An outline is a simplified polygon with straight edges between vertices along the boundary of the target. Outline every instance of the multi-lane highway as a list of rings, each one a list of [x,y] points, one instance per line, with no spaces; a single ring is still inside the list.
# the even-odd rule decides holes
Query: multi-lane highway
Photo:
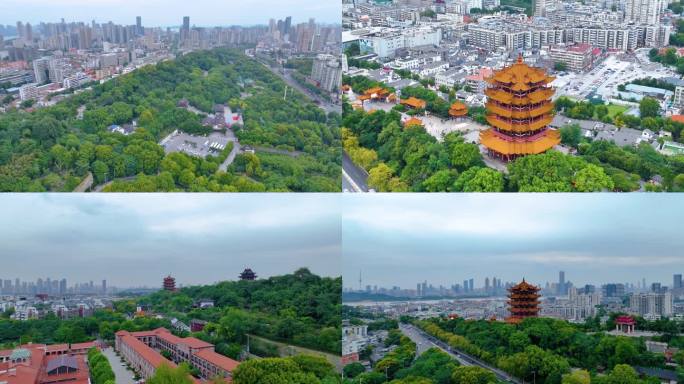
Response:
[[[400,331],[416,343],[418,356],[430,348],[436,347],[447,353],[464,366],[478,366],[488,370],[495,374],[498,379],[504,382],[516,384],[522,384],[522,382],[503,371],[493,367],[471,356],[465,354],[452,348],[445,343],[429,335],[418,328],[411,325],[404,324],[400,324]]]
[[[294,79],[291,75],[292,70],[279,67],[273,67],[268,63],[258,59],[259,62],[284,81],[291,87],[296,89],[305,95],[317,104],[319,108],[323,109],[326,113],[335,112],[341,115],[341,105],[333,103],[313,93],[304,87]]]

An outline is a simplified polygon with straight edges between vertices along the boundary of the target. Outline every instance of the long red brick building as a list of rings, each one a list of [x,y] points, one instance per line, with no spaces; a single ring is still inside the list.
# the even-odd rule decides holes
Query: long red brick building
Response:
[[[90,384],[89,371],[85,355],[90,348],[97,347],[93,341],[88,343],[51,345],[39,344],[26,344],[10,350],[0,350],[0,383],[9,384],[54,384],[58,383],[79,384]]]
[[[116,333],[115,348],[134,369],[145,379],[151,377],[160,365],[165,364],[174,367],[181,362],[185,362],[198,369],[202,378],[208,380],[218,376],[229,382],[232,380],[232,372],[238,366],[239,362],[214,352],[214,345],[193,337],[182,338],[174,335],[168,330],[164,328],[159,328],[151,331],[134,332],[120,331]],[[167,352],[172,356],[170,360],[161,355],[162,350]]]

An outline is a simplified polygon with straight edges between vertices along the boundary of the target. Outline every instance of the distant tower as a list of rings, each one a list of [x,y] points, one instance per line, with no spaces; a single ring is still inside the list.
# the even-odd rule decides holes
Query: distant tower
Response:
[[[256,280],[257,276],[250,268],[246,268],[239,276],[240,280],[244,280],[251,281]]]
[[[137,16],[136,19],[136,34],[139,36],[143,35],[143,31],[142,24],[141,16]]]
[[[183,25],[181,30],[180,37],[181,41],[185,41],[185,40],[189,39],[190,27],[190,17],[188,16],[184,16],[183,19]]]
[[[524,278],[522,282],[508,289],[509,293],[509,298],[508,303],[509,307],[510,317],[505,320],[509,323],[516,324],[529,317],[537,317],[540,310],[539,306],[540,288],[527,283]]]
[[[358,279],[359,285],[359,291],[362,291],[362,272],[360,269],[359,274],[359,281]]]
[[[175,278],[174,278],[169,275],[163,279],[163,289],[167,291],[176,291],[175,280]]]

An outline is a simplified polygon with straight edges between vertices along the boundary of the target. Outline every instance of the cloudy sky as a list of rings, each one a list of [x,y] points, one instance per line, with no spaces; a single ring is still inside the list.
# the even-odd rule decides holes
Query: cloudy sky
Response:
[[[3,194],[0,198],[0,278],[34,280],[39,277],[67,278],[70,283],[107,279],[111,286],[158,286],[163,276],[170,273],[183,285],[211,283],[222,280],[234,280],[245,267],[250,267],[261,277],[289,273],[306,266],[315,273],[327,276],[340,276],[340,227],[339,198],[335,195],[299,194],[144,194],[107,195],[58,194]]]
[[[36,24],[41,21],[57,21],[64,17],[66,21],[82,21],[89,22],[94,19],[99,22],[112,22],[129,25],[135,24],[135,16],[141,16],[145,26],[177,26],[181,24],[183,16],[190,16],[191,24],[202,26],[267,24],[270,18],[283,19],[288,16],[293,16],[293,23],[305,22],[311,17],[321,22],[340,24],[341,0],[142,0],[0,0],[0,24],[14,25],[19,20]]]
[[[435,285],[460,283],[467,278],[475,278],[475,287],[482,286],[485,276],[502,278],[506,281],[518,281],[524,277],[538,284],[557,281],[559,269],[566,271],[566,279],[576,284],[615,282],[659,281],[671,286],[673,273],[684,273],[684,255],[682,221],[684,206],[681,196],[657,194],[496,194],[444,195],[409,194],[403,195],[345,195],[343,201],[343,276],[345,287],[358,289],[359,271],[362,271],[363,284],[391,287],[415,288],[417,282],[427,280]]]

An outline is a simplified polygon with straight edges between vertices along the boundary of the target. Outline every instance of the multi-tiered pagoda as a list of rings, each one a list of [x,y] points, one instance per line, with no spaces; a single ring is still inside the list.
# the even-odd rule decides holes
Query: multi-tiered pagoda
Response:
[[[461,102],[457,101],[451,105],[448,113],[451,118],[458,119],[465,117],[468,113],[467,106]]]
[[[176,291],[175,280],[176,279],[169,275],[163,279],[163,289],[167,291]]]
[[[251,281],[255,280],[257,277],[256,273],[251,270],[250,268],[246,268],[239,276],[240,280],[244,280]]]
[[[522,56],[519,56],[517,62],[512,65],[494,73],[487,81],[490,85],[485,92],[488,98],[486,105],[487,113],[487,121],[492,127],[480,133],[480,141],[487,149],[491,156],[507,161],[526,155],[543,153],[560,143],[560,135],[558,131],[548,128],[553,118],[553,105],[551,101],[554,91],[548,84],[555,78],[547,75],[543,69],[531,67],[523,62]]]
[[[528,283],[523,279],[522,282],[508,289],[509,293],[509,298],[508,302],[510,315],[506,320],[507,322],[516,324],[529,317],[537,317],[540,310],[539,306],[540,288]]]

